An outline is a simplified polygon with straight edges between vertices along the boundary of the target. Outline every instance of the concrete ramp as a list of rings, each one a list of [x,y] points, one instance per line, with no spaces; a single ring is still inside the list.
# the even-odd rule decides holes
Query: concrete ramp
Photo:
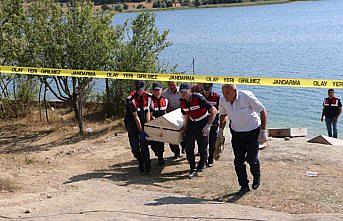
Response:
[[[328,145],[343,146],[343,140],[322,135],[320,135],[318,136],[313,138],[307,141],[307,142],[312,143],[316,143]]]

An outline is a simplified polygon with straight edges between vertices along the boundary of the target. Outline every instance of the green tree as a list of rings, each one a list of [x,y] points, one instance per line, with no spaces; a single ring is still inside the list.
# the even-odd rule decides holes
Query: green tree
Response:
[[[173,7],[173,2],[170,0],[166,1],[167,8],[168,7]]]
[[[180,0],[181,7],[182,6],[190,6],[191,4],[191,0]]]
[[[40,0],[32,3],[29,10],[32,12],[30,21],[26,29],[29,46],[26,54],[32,57],[32,61],[34,66],[70,69],[103,70],[110,66],[114,59],[117,42],[117,33],[115,29],[111,24],[111,18],[100,12],[95,14],[93,12],[92,5],[84,1],[69,1],[68,8],[64,13],[59,4],[46,0]],[[61,77],[40,77],[40,79],[56,98],[70,105],[74,110],[76,119],[79,124],[79,131],[81,135],[83,134],[82,105],[85,100],[91,91],[95,80],[91,78]]]
[[[160,8],[161,6],[161,1],[159,0],[155,1],[153,4],[153,8]]]
[[[197,7],[202,5],[202,1],[200,0],[195,0],[194,2],[194,6],[196,6]]]
[[[138,4],[137,7],[137,9],[144,9],[146,7],[142,4]]]
[[[27,44],[25,36],[23,33],[23,28],[26,24],[26,18],[22,6],[23,0],[4,0],[0,2],[0,65],[22,65],[26,63],[25,54],[25,49]],[[30,103],[34,99],[37,92],[35,85],[37,84],[37,79],[28,76],[8,75],[4,75],[0,73],[0,118],[6,118],[24,116],[30,112],[28,107]]]
[[[91,4],[84,0],[70,0],[66,9],[62,9],[59,3],[49,0],[38,0],[31,3],[25,15],[22,9],[22,1],[17,1],[12,4],[14,0],[5,0],[0,2],[0,59],[1,65],[13,65],[83,70],[107,70],[149,72],[163,72],[165,67],[158,60],[159,53],[171,44],[167,39],[168,30],[160,31],[156,28],[155,15],[147,12],[141,14],[131,21],[127,21],[122,25],[112,26],[112,17],[108,16],[102,11],[94,12]],[[79,125],[79,133],[83,134],[82,104],[87,98],[94,84],[94,79],[88,78],[41,76],[22,76],[0,75],[1,97],[5,94],[10,99],[9,84],[24,85],[22,89],[16,89],[17,96],[11,96],[15,99],[28,100],[28,95],[37,90],[38,79],[45,94],[48,89],[58,100],[65,102],[72,108]],[[106,79],[106,93],[104,97],[105,102],[113,105],[106,108],[117,115],[122,115],[125,104],[125,97],[133,81],[117,81]],[[4,105],[1,99],[0,108]]]
[[[159,55],[163,50],[171,45],[171,42],[167,40],[167,38],[169,31],[165,30],[160,33],[156,25],[155,15],[149,12],[145,12],[140,14],[133,20],[129,23],[128,21],[124,27],[125,34],[127,37],[121,46],[116,57],[115,62],[114,70],[123,71],[144,72],[148,72],[152,73],[165,71],[163,66],[158,59]],[[113,110],[117,113],[124,114],[125,98],[131,87],[133,81],[119,80],[110,80],[110,90],[106,93],[113,98],[114,103]]]
[[[124,8],[123,4],[116,4],[114,7],[115,10],[120,12],[124,10]]]

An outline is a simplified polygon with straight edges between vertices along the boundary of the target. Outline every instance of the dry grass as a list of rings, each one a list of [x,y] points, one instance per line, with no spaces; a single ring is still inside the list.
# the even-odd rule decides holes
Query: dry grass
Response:
[[[39,110],[34,110],[29,116],[23,119],[15,119],[3,122],[0,122],[0,153],[12,153],[23,152],[21,153],[43,150],[44,148],[48,148],[69,143],[75,143],[88,138],[95,138],[104,134],[108,131],[114,128],[123,128],[123,124],[122,120],[104,119],[97,109],[93,107],[92,109],[84,111],[84,126],[85,136],[81,138],[78,134],[79,130],[78,127],[78,123],[74,118],[74,112],[67,109],[49,109],[48,114],[49,121],[48,123],[43,112],[40,114]],[[87,132],[89,127],[92,129],[92,133]]]
[[[19,188],[14,181],[11,180],[6,178],[0,178],[0,193],[7,192],[14,192],[19,189]]]

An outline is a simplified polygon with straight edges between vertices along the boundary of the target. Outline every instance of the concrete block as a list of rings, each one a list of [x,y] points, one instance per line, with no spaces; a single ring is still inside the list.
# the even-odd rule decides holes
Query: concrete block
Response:
[[[268,131],[268,135],[271,137],[306,137],[307,135],[307,128],[269,128]]]

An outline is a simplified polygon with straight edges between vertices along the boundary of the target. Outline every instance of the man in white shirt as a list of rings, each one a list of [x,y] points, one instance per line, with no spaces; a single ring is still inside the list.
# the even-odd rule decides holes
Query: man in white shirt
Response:
[[[238,90],[234,84],[223,84],[222,89],[223,97],[221,97],[219,103],[220,125],[220,130],[217,136],[223,136],[223,129],[225,126],[228,118],[230,122],[230,129],[232,136],[232,145],[235,158],[234,161],[235,169],[241,189],[237,193],[237,195],[243,195],[250,191],[248,183],[245,161],[247,161],[250,167],[250,170],[253,176],[253,181],[252,188],[257,189],[260,184],[260,165],[258,157],[259,143],[264,143],[267,137],[266,133],[267,113],[265,108],[260,101],[256,98],[252,92],[243,90]]]
[[[170,112],[175,110],[179,108],[180,108],[180,100],[181,96],[179,92],[178,88],[175,82],[170,82],[172,81],[168,82],[168,89],[165,90],[162,95],[167,99],[168,99],[169,103],[167,108],[167,112]]]

